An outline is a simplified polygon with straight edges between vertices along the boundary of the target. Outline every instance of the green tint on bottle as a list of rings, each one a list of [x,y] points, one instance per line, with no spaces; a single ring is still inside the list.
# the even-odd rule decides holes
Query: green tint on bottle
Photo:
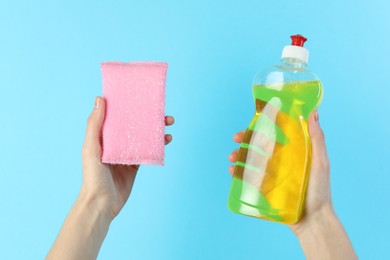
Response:
[[[253,92],[256,108],[256,113],[244,136],[238,155],[228,202],[229,208],[234,212],[278,222],[289,224],[296,223],[300,218],[303,206],[311,163],[311,144],[308,132],[307,123],[309,115],[319,104],[322,98],[322,86],[320,80],[310,81],[292,81],[285,83],[265,84],[253,85]]]

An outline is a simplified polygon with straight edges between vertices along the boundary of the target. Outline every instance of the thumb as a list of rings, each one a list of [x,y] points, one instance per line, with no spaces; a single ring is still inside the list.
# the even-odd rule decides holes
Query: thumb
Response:
[[[97,157],[100,159],[102,151],[101,142],[101,130],[104,118],[105,112],[105,103],[103,97],[96,97],[95,102],[94,108],[89,117],[87,122],[87,126],[84,144],[83,147],[83,154],[90,155]]]
[[[310,114],[308,122],[310,138],[312,143],[312,169],[314,168],[318,170],[320,169],[323,171],[329,170],[329,163],[326,146],[324,134],[320,126],[319,122],[319,118],[318,111],[316,110]]]

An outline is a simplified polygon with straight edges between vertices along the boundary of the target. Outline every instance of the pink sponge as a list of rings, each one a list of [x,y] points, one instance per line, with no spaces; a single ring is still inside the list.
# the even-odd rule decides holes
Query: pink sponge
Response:
[[[165,103],[165,88],[167,67],[167,63],[159,62],[133,62],[129,63],[113,62],[105,62],[101,64],[103,87],[103,96],[106,102],[106,114],[102,132],[103,136],[103,151],[102,162],[113,164],[155,164],[164,165]]]

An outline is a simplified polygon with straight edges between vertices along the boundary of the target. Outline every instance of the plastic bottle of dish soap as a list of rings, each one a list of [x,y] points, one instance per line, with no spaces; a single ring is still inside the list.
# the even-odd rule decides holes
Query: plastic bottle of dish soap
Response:
[[[287,224],[292,224],[299,221],[304,205],[309,172],[311,167],[311,143],[308,131],[307,121],[310,113],[318,107],[322,99],[323,93],[322,84],[315,74],[307,70],[308,52],[303,46],[307,39],[299,34],[291,36],[292,44],[283,48],[281,63],[259,72],[255,77],[253,83],[253,94],[256,108],[255,115],[244,135],[239,151],[235,167],[228,203],[229,208],[234,212],[250,216]]]

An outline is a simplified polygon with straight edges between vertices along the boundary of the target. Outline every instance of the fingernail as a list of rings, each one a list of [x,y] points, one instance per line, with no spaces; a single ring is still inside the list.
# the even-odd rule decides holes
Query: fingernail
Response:
[[[317,109],[314,114],[314,118],[315,122],[319,122],[319,115]]]
[[[93,108],[98,109],[99,108],[101,100],[99,99],[101,98],[96,97],[95,100],[95,107]]]

